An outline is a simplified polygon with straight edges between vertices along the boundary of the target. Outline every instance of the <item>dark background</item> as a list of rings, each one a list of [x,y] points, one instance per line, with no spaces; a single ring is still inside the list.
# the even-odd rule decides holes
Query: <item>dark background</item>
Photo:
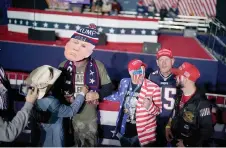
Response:
[[[226,0],[217,0],[217,14],[216,18],[219,19],[226,27]]]
[[[45,0],[12,0],[12,7],[25,8],[33,8],[40,9],[44,10],[44,9],[48,8],[48,6]]]

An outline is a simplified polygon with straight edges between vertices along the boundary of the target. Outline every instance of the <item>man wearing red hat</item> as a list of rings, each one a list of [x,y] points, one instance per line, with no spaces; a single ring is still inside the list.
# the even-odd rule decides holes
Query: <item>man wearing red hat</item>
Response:
[[[158,70],[154,72],[149,75],[149,79],[161,87],[161,92],[162,108],[162,112],[161,114],[157,116],[157,135],[156,146],[164,147],[167,146],[167,141],[165,137],[165,127],[168,122],[174,108],[174,105],[176,93],[176,84],[175,75],[172,74],[172,67],[174,63],[174,60],[173,55],[171,50],[167,49],[162,49],[157,52],[157,59],[156,61],[159,68]]]
[[[174,114],[170,120],[166,127],[166,137],[168,142],[172,142],[170,143],[174,146],[183,147],[191,146],[196,147],[202,146],[204,141],[209,139],[213,132],[213,123],[211,113],[211,103],[207,99],[204,93],[197,88],[195,84],[196,80],[200,77],[200,73],[198,69],[193,65],[185,61],[178,69],[173,69],[172,71],[176,76],[177,85],[181,88],[182,92],[181,95],[177,96],[175,104]]]
[[[152,82],[145,78],[145,71],[146,65],[141,60],[135,59],[130,61],[128,65],[128,70],[131,78],[125,78],[121,80],[120,85],[118,91],[114,94],[110,96],[104,98],[104,99],[114,101],[120,101],[120,108],[118,116],[116,123],[116,128],[114,133],[119,139],[122,146],[130,147],[147,146],[151,146],[151,144],[156,141],[156,117],[161,111],[162,105],[160,95],[160,89],[158,85]]]

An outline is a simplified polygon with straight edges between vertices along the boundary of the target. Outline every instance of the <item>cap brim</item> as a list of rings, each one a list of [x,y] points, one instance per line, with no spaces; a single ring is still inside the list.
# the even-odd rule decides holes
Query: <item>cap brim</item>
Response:
[[[176,68],[172,68],[171,72],[175,75],[183,75],[183,71]]]
[[[157,60],[158,59],[163,56],[170,57],[168,58],[173,59],[173,56],[171,56],[167,54],[165,54],[157,56]]]

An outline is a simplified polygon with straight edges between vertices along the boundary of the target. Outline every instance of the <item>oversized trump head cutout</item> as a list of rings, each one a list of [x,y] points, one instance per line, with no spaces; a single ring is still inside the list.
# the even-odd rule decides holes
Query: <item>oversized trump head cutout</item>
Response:
[[[96,30],[96,25],[94,24],[90,24],[89,27],[83,28],[81,28],[74,33],[71,37],[71,38],[67,43],[65,47],[65,50],[64,54],[66,58],[70,61],[77,62],[89,57],[92,54],[93,50],[98,42],[98,34]]]
[[[136,84],[140,85],[143,81],[145,77],[145,68],[148,66],[140,60],[139,59],[135,59],[131,61],[130,61],[128,65],[128,70],[131,77],[133,83]]]

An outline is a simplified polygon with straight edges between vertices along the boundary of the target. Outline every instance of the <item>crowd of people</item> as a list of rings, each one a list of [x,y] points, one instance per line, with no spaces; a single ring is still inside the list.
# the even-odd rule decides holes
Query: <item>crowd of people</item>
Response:
[[[59,9],[68,10],[70,9],[75,12],[79,12],[81,13],[86,11],[89,10],[90,12],[99,13],[110,15],[116,15],[120,14],[120,11],[123,11],[123,8],[119,1],[115,0],[94,0],[90,1],[90,4],[84,4],[70,3],[69,1],[65,1],[49,0],[47,2],[50,9]],[[143,1],[145,0],[138,0],[137,3],[136,8],[133,9],[136,9],[137,16],[150,17],[148,16],[155,17],[155,14],[158,13],[155,5],[154,1],[149,2],[149,4],[147,4]],[[165,4],[162,4],[161,8],[159,12],[161,20],[164,20],[165,17],[176,18],[179,13],[178,4],[174,3],[168,10]]]
[[[112,90],[112,83],[103,63],[92,58],[92,54],[98,41],[96,26],[90,23],[89,27],[79,29],[74,33],[66,44],[64,54],[67,60],[61,63],[58,68],[47,65],[40,66],[32,71],[20,89],[20,94],[25,96],[26,102],[22,109],[13,117],[7,119],[1,114],[0,121],[0,142],[7,142],[14,141],[22,131],[28,123],[29,118],[32,122],[32,145],[43,147],[49,146],[54,147],[72,146],[81,147],[91,147],[98,146],[98,137],[97,108],[100,101],[107,100],[116,101],[120,102],[120,108],[113,137],[118,139],[123,147],[160,146],[164,147],[168,145],[180,147],[195,146],[201,146],[213,135],[212,104],[207,99],[205,95],[195,84],[201,75],[197,67],[191,63],[185,62],[178,68],[173,68],[175,59],[171,50],[167,49],[160,49],[156,55],[156,61],[158,69],[150,74],[148,78],[144,75],[149,63],[145,63],[138,59],[134,59],[128,63],[128,72],[130,77],[121,79],[117,92]],[[10,93],[10,85],[5,74],[1,67],[0,74],[0,113],[4,111],[13,110],[9,106],[8,100],[12,100]]]

